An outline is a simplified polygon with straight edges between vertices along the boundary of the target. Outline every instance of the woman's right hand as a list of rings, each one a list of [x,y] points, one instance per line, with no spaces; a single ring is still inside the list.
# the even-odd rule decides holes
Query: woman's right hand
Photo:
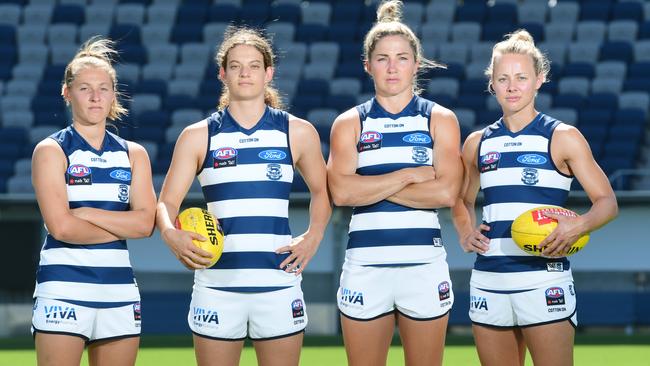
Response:
[[[471,252],[475,252],[481,254],[485,254],[489,249],[489,239],[482,233],[490,230],[489,226],[482,223],[479,227],[474,229],[464,236],[460,243],[463,250],[467,253]]]
[[[212,254],[200,248],[193,243],[192,240],[205,241],[208,239],[196,233],[173,228],[169,228],[162,233],[163,240],[164,240],[178,260],[187,268],[191,270],[204,269],[208,266],[212,257]]]

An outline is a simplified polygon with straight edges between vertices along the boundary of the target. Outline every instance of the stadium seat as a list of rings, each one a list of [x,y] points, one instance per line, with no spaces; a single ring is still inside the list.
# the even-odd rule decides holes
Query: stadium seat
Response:
[[[605,21],[589,20],[587,21],[581,21],[577,24],[576,29],[576,41],[581,42],[604,42],[607,29]]]
[[[580,10],[580,4],[575,2],[558,2],[555,6],[550,8],[550,13],[549,15],[551,23],[576,23],[578,19],[578,15]]]
[[[569,62],[585,62],[595,64],[598,60],[600,53],[601,44],[597,42],[572,42],[568,48],[568,58]]]
[[[73,23],[77,25],[83,24],[85,20],[85,12],[82,6],[73,4],[69,5],[64,4],[60,4],[55,6],[54,10],[53,10],[51,22],[54,23]]]
[[[154,3],[147,7],[146,14],[147,24],[152,25],[158,24],[161,25],[170,25],[175,23],[176,17],[177,8],[177,4],[172,4],[162,3],[158,4]]]
[[[21,111],[3,111],[2,116],[2,127],[16,127],[28,129],[34,124],[34,116],[32,112],[28,110]]]
[[[626,41],[632,43],[637,39],[638,29],[638,23],[634,21],[630,20],[617,20],[609,23],[608,28],[608,40],[613,41]]]
[[[608,21],[610,17],[611,2],[607,0],[602,0],[593,2],[584,1],[586,2],[581,2],[580,15],[580,20],[587,20]]]
[[[451,42],[453,43],[442,44],[440,45],[438,58],[444,63],[447,64],[451,63],[464,64],[468,61],[468,44],[463,43],[459,43]]]
[[[422,42],[428,46],[429,44],[446,43],[449,41],[450,28],[449,24],[443,23],[433,23],[425,22],[421,27],[420,35]]]
[[[573,63],[569,63],[563,66],[563,76],[566,77],[574,76],[575,77],[585,77],[590,79],[595,76],[595,68],[592,63],[580,62]]]
[[[475,22],[481,25],[484,21],[486,16],[487,10],[485,3],[466,3],[457,7],[455,15],[456,22]]]
[[[601,46],[600,53],[600,60],[604,61],[607,60],[617,60],[622,61],[628,63],[633,61],[634,57],[634,50],[632,44],[626,41],[610,41],[605,43]]]
[[[142,4],[126,3],[126,4],[118,4],[115,13],[115,23],[120,24],[127,24],[140,25],[144,23],[145,15],[145,6]]]
[[[591,80],[591,93],[600,93],[604,92],[613,93],[620,93],[623,88],[623,78],[611,78],[605,77],[601,78],[597,77]]]
[[[544,113],[554,118],[567,124],[574,126],[578,123],[578,114],[575,109],[571,108],[548,108]]]
[[[0,24],[5,25],[17,26],[20,22],[21,6],[17,4],[0,4]]]
[[[331,16],[332,10],[330,3],[309,2],[306,6],[301,6],[301,18],[303,24],[312,24],[329,25]]]
[[[18,26],[16,30],[16,40],[19,47],[30,45],[36,45],[40,46],[45,43],[45,36],[47,32],[47,26],[44,24],[23,24]]]
[[[574,93],[582,96],[586,96],[589,92],[589,82],[588,78],[582,77],[567,77],[563,78],[559,81],[558,88],[559,93],[563,94],[567,94]]]
[[[481,27],[480,23],[468,21],[463,22],[459,22],[452,24],[451,29],[451,41],[455,43],[457,42],[467,44],[473,44],[479,42],[481,39]]]
[[[43,5],[45,4],[28,4],[23,9],[23,24],[49,24],[53,14],[54,6],[51,4]]]
[[[585,95],[580,94],[573,92],[561,92],[553,98],[553,108],[571,108],[578,109],[582,107],[585,103]]]
[[[619,95],[619,107],[622,109],[633,109],[635,108],[643,111],[647,117],[650,107],[650,95],[645,92],[625,92]]]
[[[518,20],[519,23],[532,23],[545,24],[548,11],[548,4],[541,2],[525,2],[517,5]]]
[[[611,15],[612,20],[631,20],[640,23],[643,19],[643,8],[640,2],[630,1],[620,1],[614,3],[612,8]]]
[[[354,78],[339,78],[333,79],[330,83],[330,94],[335,95],[355,95],[360,94],[361,90],[361,83],[358,79]]]
[[[294,25],[299,23],[301,19],[301,8],[299,4],[283,4],[275,2],[271,4],[270,14],[271,19],[276,20],[290,24]]]

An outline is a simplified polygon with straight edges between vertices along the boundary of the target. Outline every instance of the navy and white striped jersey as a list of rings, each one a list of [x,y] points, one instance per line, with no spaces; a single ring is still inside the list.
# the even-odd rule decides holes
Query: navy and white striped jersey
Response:
[[[100,308],[122,306],[139,300],[140,297],[129,258],[126,241],[122,240],[92,245],[81,245],[69,244],[58,240],[48,234],[41,252],[34,296],[61,300],[85,306]],[[126,141],[107,131],[100,151],[92,147],[71,125],[70,126],[50,136],[58,142],[67,158],[68,166],[65,176],[57,178],[66,180],[68,201],[71,209],[82,207],[90,207],[114,211],[129,211],[131,169]]]
[[[490,239],[489,250],[483,255],[477,255],[472,275],[471,284],[478,288],[492,290],[523,290],[541,287],[548,283],[573,280],[569,262],[566,258],[546,258],[530,255],[519,248],[511,238],[511,222],[522,213],[537,206],[546,205],[564,206],[570,189],[572,178],[558,171],[552,159],[550,151],[551,138],[554,130],[561,122],[540,112],[531,123],[517,133],[510,132],[501,119],[486,128],[483,133],[478,150],[478,167],[480,175],[480,184],[484,194],[483,222],[491,227],[485,235]]]
[[[290,244],[292,238],[288,221],[289,197],[294,173],[292,156],[289,143],[289,115],[285,112],[267,107],[263,116],[252,129],[245,129],[238,124],[227,110],[216,112],[207,119],[209,140],[207,153],[201,170],[198,176],[209,211],[215,215],[224,230],[225,238],[223,254],[217,263],[209,269],[195,271],[195,285],[226,291],[245,292],[261,292],[279,290],[300,283],[301,277],[281,270],[279,266],[289,253],[275,254],[277,248]]]
[[[377,265],[382,266],[423,264],[447,257],[441,240],[440,227],[436,210],[414,209],[383,200],[374,204],[354,208],[349,228],[349,239],[346,252],[346,261],[359,265]],[[385,111],[374,98],[367,102],[356,107],[360,117],[361,127],[360,139],[357,146],[358,158],[357,175],[377,175],[389,173],[407,167],[431,166],[433,161],[433,143],[430,132],[430,118],[434,102],[415,96],[400,113],[394,114]]]

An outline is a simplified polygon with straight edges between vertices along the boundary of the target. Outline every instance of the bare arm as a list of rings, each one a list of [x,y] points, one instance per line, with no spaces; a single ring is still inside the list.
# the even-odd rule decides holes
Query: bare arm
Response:
[[[618,212],[617,200],[606,176],[594,159],[588,144],[584,137],[576,128],[566,125],[559,125],[554,132],[551,144],[552,157],[560,171],[567,170],[575,176],[581,184],[592,202],[591,208],[584,214],[575,218],[553,215],[549,215],[558,220],[558,227],[543,241],[538,245],[542,247],[548,246],[543,252],[544,255],[552,256],[563,255],[568,249],[581,235],[596,230],[615,218]]]
[[[373,204],[389,197],[400,191],[409,184],[421,182],[433,176],[433,171],[430,167],[412,168],[401,169],[387,174],[368,176],[364,176],[356,174],[358,155],[356,148],[359,134],[359,117],[356,109],[350,109],[338,117],[333,125],[330,140],[330,154],[327,168],[329,188],[331,192],[334,203],[339,206],[361,206]]]
[[[319,137],[313,126],[306,121],[299,119],[291,119],[289,127],[292,153],[296,165],[309,189],[311,197],[310,204],[310,220],[309,227],[306,232],[295,238],[289,246],[278,248],[277,253],[291,251],[290,255],[281,263],[280,268],[284,268],[288,272],[295,270],[297,275],[301,273],[315,254],[322,239],[331,214],[331,205],[327,189],[327,173],[324,160],[321,153]]]
[[[482,131],[478,131],[471,134],[467,139],[463,147],[462,159],[464,168],[464,177],[462,189],[456,203],[452,208],[452,217],[454,225],[459,236],[461,246],[465,252],[476,252],[483,253],[488,250],[489,239],[480,232],[490,230],[489,226],[482,224],[477,228],[476,224],[475,205],[476,197],[480,188],[480,178],[477,163],[477,151]]]
[[[71,244],[78,244],[83,245],[105,243],[121,239],[115,235],[87,221],[73,215],[70,211],[64,175],[67,168],[66,158],[61,148],[53,139],[47,138],[39,143],[34,150],[32,161],[32,182],[41,213],[48,231],[55,239]]]
[[[203,268],[210,263],[211,254],[199,248],[192,243],[192,239],[203,240],[207,239],[195,233],[176,229],[174,223],[179,211],[182,202],[189,189],[202,162],[207,148],[207,122],[203,121],[189,126],[183,130],[177,141],[170,166],[161,191],[156,212],[156,225],[163,239],[180,262],[189,269],[198,269]]]
[[[152,184],[151,167],[146,150],[140,145],[132,142],[128,142],[132,176],[130,191],[130,211],[113,211],[87,207],[83,207],[72,210],[72,214],[106,230],[121,238],[139,238],[151,236],[154,228],[156,200]]]
[[[387,199],[390,201],[402,205],[414,208],[430,208],[449,207],[454,205],[460,191],[463,177],[463,168],[460,156],[460,131],[456,117],[453,112],[443,107],[436,105],[432,112],[430,124],[434,142],[433,165],[435,169],[435,178],[419,183],[410,184]]]

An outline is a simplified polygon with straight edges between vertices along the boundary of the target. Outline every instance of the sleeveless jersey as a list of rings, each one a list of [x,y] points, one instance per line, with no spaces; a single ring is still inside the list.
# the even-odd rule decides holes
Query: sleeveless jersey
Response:
[[[346,261],[358,265],[398,266],[430,263],[440,258],[447,258],[441,239],[440,227],[436,210],[415,209],[390,202],[385,200],[373,204],[354,208],[349,228],[349,239],[346,252]],[[392,114],[383,109],[374,98],[367,102],[356,107],[360,117],[361,131],[357,147],[358,154],[357,175],[377,175],[384,174],[408,167],[431,166],[433,159],[433,143],[430,132],[430,117],[434,103],[415,95],[408,105],[399,114]]]
[[[209,269],[195,271],[195,285],[233,292],[261,292],[278,290],[300,284],[301,277],[278,268],[289,253],[276,254],[275,249],[290,244],[292,238],[288,221],[289,197],[294,174],[293,161],[289,144],[289,115],[285,112],[267,107],[263,116],[252,129],[245,129],[236,122],[227,110],[217,112],[208,117],[208,150],[201,170],[198,175],[208,210],[219,220],[225,235],[223,254],[217,263]]]
[[[484,193],[483,222],[491,227],[485,234],[490,240],[489,249],[484,255],[478,254],[474,266],[471,282],[472,286],[482,289],[514,291],[531,289],[560,281],[573,281],[569,261],[565,258],[546,258],[530,255],[519,248],[511,238],[511,225],[513,220],[522,213],[532,208],[542,205],[564,206],[570,189],[572,178],[558,171],[552,159],[550,151],[551,138],[554,130],[561,122],[540,112],[531,123],[517,133],[509,132],[502,119],[485,128],[478,150],[478,165],[480,176],[480,186]]]
[[[60,300],[90,307],[103,308],[123,306],[139,300],[139,293],[130,262],[126,241],[120,240],[100,244],[84,245],[69,244],[58,240],[48,233],[40,254],[40,261],[36,277],[36,286],[34,296]],[[126,141],[107,131],[100,152],[92,147],[73,127],[70,126],[50,136],[61,146],[68,161],[65,177],[57,178],[66,180],[69,208],[90,207],[114,211],[129,211],[129,198],[131,178],[131,169]]]

